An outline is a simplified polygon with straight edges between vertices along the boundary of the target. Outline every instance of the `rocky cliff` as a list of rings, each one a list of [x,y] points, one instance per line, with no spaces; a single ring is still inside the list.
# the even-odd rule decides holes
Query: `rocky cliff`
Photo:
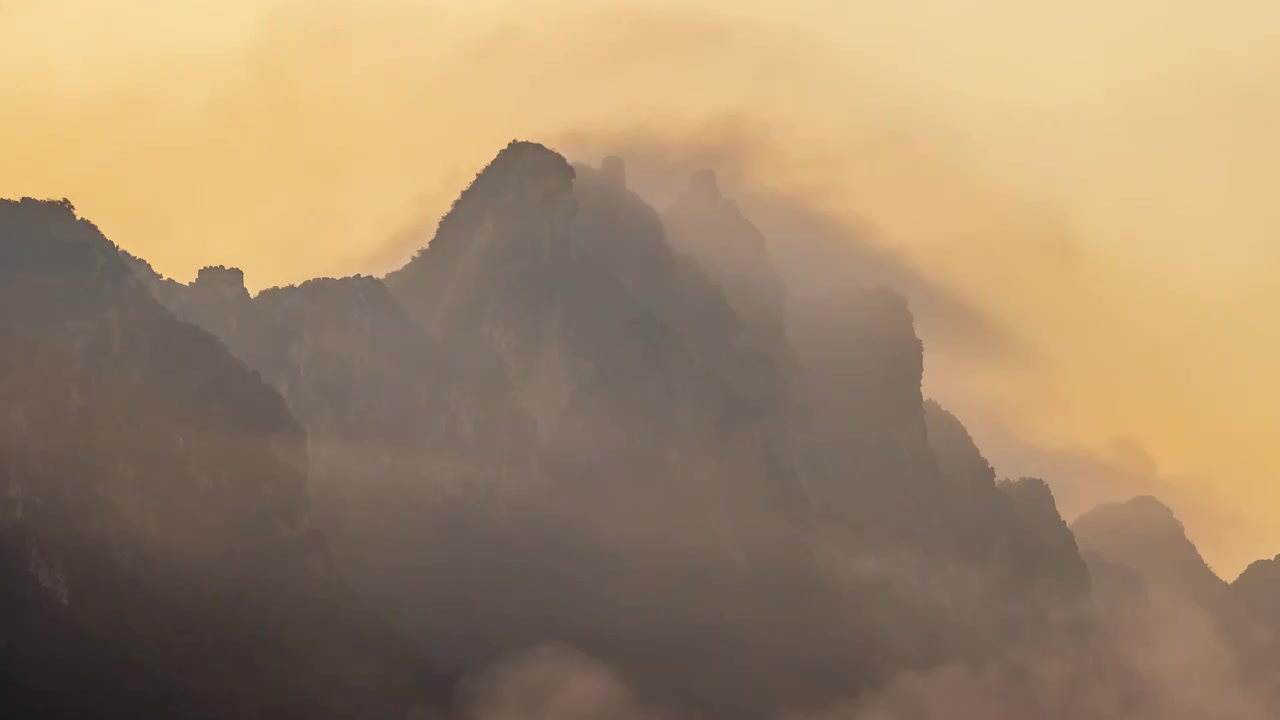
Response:
[[[3,648],[16,707],[27,717],[75,716],[334,717],[398,717],[416,705],[425,708],[447,699],[445,685],[333,578],[325,542],[309,520],[305,435],[276,392],[199,327],[178,321],[150,295],[115,247],[66,203],[0,201],[0,408],[0,447],[5,485],[0,527],[6,624]],[[82,680],[70,691],[49,684],[61,673]]]

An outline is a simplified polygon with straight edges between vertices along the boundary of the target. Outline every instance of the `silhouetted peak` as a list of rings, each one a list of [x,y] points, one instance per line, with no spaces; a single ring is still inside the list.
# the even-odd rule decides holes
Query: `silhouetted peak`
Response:
[[[1124,502],[1102,505],[1081,516],[1071,525],[1081,549],[1097,552],[1110,561],[1125,564],[1141,572],[1147,579],[1191,590],[1204,598],[1221,593],[1226,584],[1213,573],[1185,532],[1183,525],[1167,505],[1150,496],[1143,496]]]
[[[716,171],[709,169],[703,169],[693,172],[690,181],[690,193],[693,197],[705,201],[718,201],[723,198],[719,187]]]
[[[1128,501],[1104,504],[1089,511],[1077,519],[1073,525],[1079,535],[1101,538],[1122,539],[1127,545],[1140,538],[1143,545],[1164,543],[1181,545],[1183,549],[1191,545],[1183,526],[1171,509],[1161,501],[1151,496],[1139,496]]]
[[[1250,617],[1262,626],[1252,628],[1254,637],[1263,637],[1265,642],[1269,643],[1274,651],[1280,651],[1280,587],[1280,555],[1272,559],[1264,559],[1253,562],[1230,586],[1230,592],[1233,598],[1247,609]]]
[[[5,199],[0,201],[6,209],[20,211],[29,215],[38,215],[50,219],[54,218],[75,220],[77,218],[74,206],[68,199],[64,198],[60,200],[44,199],[38,199],[30,197],[24,197],[16,201]]]
[[[455,201],[449,211],[440,221],[436,234],[428,247],[419,252],[419,256],[429,249],[453,248],[458,249],[491,212],[505,206],[509,212],[521,207],[524,213],[550,210],[571,196],[575,170],[564,157],[543,145],[526,141],[512,141],[483,169]]]
[[[1262,559],[1252,562],[1232,585],[1240,587],[1258,585],[1268,585],[1276,590],[1275,600],[1280,601],[1280,554],[1272,559]]]
[[[1107,517],[1124,517],[1140,521],[1146,526],[1153,529],[1157,527],[1172,531],[1183,532],[1183,526],[1172,509],[1160,500],[1152,496],[1138,496],[1128,501],[1103,505],[1090,512],[1085,516],[1097,514]]]
[[[26,197],[19,200],[0,199],[0,275],[25,269],[29,280],[47,280],[57,277],[67,280],[77,276],[84,282],[126,283],[132,280],[132,272],[119,260],[117,247],[103,236],[94,224],[77,216],[71,203],[66,200],[39,200]]]
[[[470,196],[501,189],[509,192],[518,190],[535,191],[549,182],[567,183],[573,179],[574,172],[568,161],[560,154],[541,144],[525,141],[513,141],[496,155],[494,159],[477,175],[476,179],[458,199],[458,205],[468,201]]]
[[[618,189],[626,189],[626,169],[623,159],[617,156],[608,156],[603,159],[601,166],[601,173],[605,180],[612,186]]]
[[[41,200],[23,196],[20,200],[0,199],[0,213],[7,222],[36,223],[47,226],[54,223],[85,222],[78,219],[70,202],[66,200]],[[14,234],[6,245],[19,241],[27,241],[24,237]]]
[[[237,268],[230,268],[222,266],[209,266],[199,270],[197,277],[191,285],[192,289],[202,292],[212,293],[228,298],[239,298],[246,299],[250,297],[245,285],[243,271]]]

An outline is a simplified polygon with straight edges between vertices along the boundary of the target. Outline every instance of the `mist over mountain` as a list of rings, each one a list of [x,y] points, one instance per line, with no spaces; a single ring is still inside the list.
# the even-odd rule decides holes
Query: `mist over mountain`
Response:
[[[1134,663],[1160,690],[1165,714],[1177,717],[1229,711],[1234,717],[1266,717],[1273,713],[1277,698],[1274,679],[1279,659],[1263,628],[1269,613],[1248,605],[1249,591],[1238,592],[1210,570],[1170,509],[1155,498],[1141,497],[1127,502],[1100,506],[1076,520],[1072,527],[1081,548],[1092,556],[1091,571],[1106,606],[1110,628]]]
[[[1150,497],[1099,508],[1067,526],[1045,479],[1000,479],[962,421],[921,390],[927,349],[917,333],[910,288],[886,287],[852,255],[815,249],[834,267],[820,282],[798,288],[769,248],[825,244],[796,224],[787,238],[768,237],[704,169],[660,211],[632,188],[623,159],[577,164],[541,144],[514,141],[481,170],[408,264],[384,277],[320,278],[251,295],[242,269],[210,265],[184,285],[114,246],[65,202],[7,201],[0,207],[0,310],[7,348],[1,355],[0,515],[6,627],[3,644],[22,716],[82,716],[95,703],[117,715],[239,717],[414,717],[453,710],[461,717],[608,717],[1103,718],[1264,717],[1277,706],[1266,681],[1276,660],[1280,573],[1261,562],[1230,586],[1211,572],[1169,509]]]
[[[0,361],[0,403],[5,409],[0,449],[6,479],[0,535],[4,577],[4,703],[13,717],[354,717],[442,707],[444,680],[362,606],[334,575],[324,539],[309,518],[306,436],[279,396],[208,333],[169,314],[137,279],[121,254],[89,222],[77,218],[68,202],[0,202],[0,318],[5,350]]]

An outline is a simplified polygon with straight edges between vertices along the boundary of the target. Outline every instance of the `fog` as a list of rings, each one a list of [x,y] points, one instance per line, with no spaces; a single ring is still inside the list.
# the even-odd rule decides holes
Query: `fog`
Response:
[[[746,716],[794,720],[1272,717],[1278,701],[1280,583],[1264,560],[1280,550],[1274,445],[1278,295],[1269,277],[1280,222],[1266,189],[1276,186],[1280,9],[1248,0],[1213,5],[986,0],[958,9],[948,4],[624,2],[605,8],[583,1],[437,3],[425,1],[10,2],[0,5],[0,195],[70,199],[0,203],[0,491],[0,570],[15,576],[0,602],[6,616],[35,618],[3,652],[30,672],[13,686],[36,709],[65,667],[109,707],[202,709],[211,716],[428,716],[651,719]],[[115,690],[91,678],[123,656],[133,658]]]
[[[184,682],[209,685],[218,702],[196,706],[217,717],[224,707],[297,706],[335,718],[350,709],[481,716],[808,717],[1202,717],[1207,711],[1266,718],[1274,704],[1273,580],[1228,585],[1211,570],[1171,510],[1149,496],[1090,509],[1070,528],[1044,480],[1001,480],[961,418],[925,396],[923,327],[945,327],[939,342],[963,362],[1018,360],[1018,344],[888,250],[856,235],[823,236],[821,218],[781,197],[727,196],[714,172],[696,170],[660,210],[643,200],[624,159],[575,164],[538,143],[511,142],[459,197],[424,248],[386,277],[323,278],[250,295],[241,269],[207,266],[192,283],[175,282],[110,244],[66,202],[23,201],[0,206],[7,265],[5,433],[9,494],[3,547],[30,561],[12,602],[20,614],[53,602],[45,634],[65,633],[58,612],[99,623],[160,602],[164,624],[204,611],[208,660],[182,666]],[[1109,457],[1049,452],[1014,438],[1029,463],[1078,471],[1116,493],[1150,490],[1159,473],[1137,448],[1117,447]],[[149,659],[197,645],[167,645],[165,631],[129,623],[104,631]],[[222,653],[266,640],[261,656],[282,683],[247,685]],[[166,586],[202,583],[214,594],[199,610]],[[354,662],[360,673],[334,686],[316,683]],[[112,589],[123,580],[152,588],[135,600]],[[317,660],[297,666],[284,658],[309,645]],[[95,556],[100,544],[137,546],[125,555]],[[71,644],[52,662],[83,662]],[[309,620],[277,626],[295,607]],[[18,644],[18,668],[37,651]]]
[[[1264,188],[1275,185],[1274,94],[1276,9],[1262,2],[1099,5],[987,0],[960,13],[946,4],[736,3],[732,11],[699,2],[596,7],[571,0],[532,3],[320,2],[153,3],[5,2],[2,130],[11,138],[0,166],[0,193],[69,198],[132,250],[179,279],[212,262],[251,267],[254,287],[388,268],[404,256],[383,250],[387,238],[418,221],[431,225],[494,148],[519,135],[570,149],[582,138],[620,154],[638,145],[679,162],[713,166],[746,189],[797,197],[836,223],[868,228],[910,266],[1020,342],[1017,369],[976,384],[938,360],[929,376],[935,392],[976,419],[994,417],[1040,444],[1094,453],[1122,437],[1142,443],[1186,500],[1178,502],[1222,572],[1231,575],[1280,540],[1264,510],[1276,502],[1267,437],[1250,430],[1276,423],[1272,372],[1260,362],[1278,347],[1268,319],[1280,303],[1264,277],[1277,220]]]

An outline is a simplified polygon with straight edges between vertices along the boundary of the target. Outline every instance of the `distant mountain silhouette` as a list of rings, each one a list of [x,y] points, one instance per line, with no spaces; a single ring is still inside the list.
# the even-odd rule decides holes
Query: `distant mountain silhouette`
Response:
[[[661,215],[629,188],[622,159],[578,165],[537,143],[512,142],[465,189],[417,257],[386,277],[323,278],[251,295],[241,269],[213,265],[181,284],[115,247],[65,202],[0,203],[0,613],[5,615],[0,660],[22,669],[0,685],[22,717],[122,716],[404,718],[445,712],[457,677],[464,697],[490,669],[543,644],[567,645],[621,677],[646,707],[708,717],[770,717],[868,701],[866,717],[930,717],[940,698],[961,717],[1135,718],[1266,717],[1274,668],[1280,667],[1280,560],[1257,563],[1231,586],[1214,576],[1169,509],[1150,497],[1096,509],[1068,527],[1043,479],[1001,480],[958,417],[921,393],[925,351],[904,295],[859,283],[860,268],[828,267],[820,287],[787,287],[769,255],[770,242],[803,245],[806,237],[766,238],[706,170]]]
[[[275,392],[200,328],[175,320],[140,283],[115,247],[65,202],[0,201],[0,404],[6,409],[0,434],[6,490],[0,529],[0,600],[7,623],[0,646],[3,657],[6,713],[13,717],[363,717],[425,709],[447,700],[446,686],[332,577],[324,541],[308,521],[306,437]]]
[[[685,228],[670,239],[659,215],[627,188],[625,164],[610,158],[599,168],[571,164],[543,146],[517,141],[500,153],[459,198],[424,251],[383,283],[371,278],[323,279],[248,296],[238,269],[207,268],[190,284],[173,283],[134,259],[136,273],[175,314],[210,330],[273,385],[307,429],[316,507],[349,579],[439,662],[462,672],[539,642],[566,641],[621,668],[655,694],[704,707],[766,708],[830,700],[906,667],[931,665],[964,650],[983,656],[1029,634],[1053,613],[1044,606],[1019,605],[1007,613],[992,599],[1062,570],[1058,589],[1072,598],[1088,592],[1079,560],[1046,490],[1025,513],[988,475],[948,486],[933,455],[920,388],[922,353],[903,300],[889,292],[849,288],[812,327],[802,329],[821,351],[794,352],[787,330],[786,290],[770,267],[760,236],[704,174],[665,219]],[[860,567],[859,555],[888,553],[932,576],[925,585]],[[750,254],[737,276],[717,262],[744,239]],[[937,590],[977,578],[981,589],[962,598]],[[771,288],[763,305],[750,300],[756,282]],[[1014,558],[1044,563],[1005,573]],[[980,524],[982,512],[995,512],[1002,520]]]
[[[1232,596],[1245,610],[1254,623],[1251,628],[1253,632],[1251,648],[1252,655],[1243,661],[1269,698],[1280,699],[1280,555],[1275,558],[1253,562],[1231,585]]]
[[[1273,559],[1258,560],[1250,565],[1231,585],[1232,594],[1240,601],[1249,606],[1255,614],[1273,626],[1275,631],[1280,635],[1280,555]]]
[[[318,280],[249,297],[238,269],[208,268],[189,286],[165,280],[139,260],[134,269],[174,313],[219,335],[233,352],[276,387],[309,433],[315,505],[349,579],[439,662],[463,672],[542,641],[564,640],[615,665],[659,697],[704,708],[747,710],[826,702],[909,667],[923,667],[958,655],[983,656],[1042,637],[1051,618],[1089,593],[1082,563],[1044,485],[1000,485],[955,418],[930,424],[920,391],[922,349],[903,299],[888,291],[848,287],[821,307],[805,307],[794,350],[786,289],[772,269],[759,234],[703,173],[664,218],[628,189],[622,160],[575,166],[544,146],[516,141],[500,153],[458,200],[422,253],[382,283],[372,278]],[[928,577],[925,582],[885,568],[887,559]],[[1038,598],[1011,604],[996,600],[1014,591]]]
[[[997,486],[995,474],[958,420],[934,403],[921,403],[923,350],[904,300],[892,291],[838,283],[794,293],[784,286],[770,259],[767,239],[718,188],[713,171],[699,171],[663,217],[675,244],[695,257],[722,288],[742,317],[745,338],[773,355],[795,390],[790,411],[801,415],[791,424],[800,447],[799,468],[820,517],[865,542],[921,549],[989,574],[1018,562],[1019,583],[1053,579],[1053,593],[1063,605],[1080,605],[1088,595],[1087,573],[1048,491],[1013,493],[1012,489],[1035,487],[1027,482]],[[804,243],[805,237],[784,238],[784,244]]]
[[[1257,619],[1233,593],[1231,587],[1211,571],[1171,510],[1154,497],[1139,497],[1127,502],[1103,505],[1078,518],[1071,527],[1081,548],[1088,555],[1098,597],[1117,643],[1132,653],[1141,673],[1162,688],[1168,716],[1202,716],[1229,708],[1233,717],[1268,717],[1279,695],[1274,694],[1275,665],[1266,655]]]
[[[1186,596],[1208,610],[1217,612],[1230,602],[1228,585],[1211,570],[1186,534],[1183,526],[1168,507],[1153,497],[1140,497],[1127,502],[1103,505],[1078,518],[1071,526],[1081,549],[1137,571],[1151,592],[1170,590]]]

